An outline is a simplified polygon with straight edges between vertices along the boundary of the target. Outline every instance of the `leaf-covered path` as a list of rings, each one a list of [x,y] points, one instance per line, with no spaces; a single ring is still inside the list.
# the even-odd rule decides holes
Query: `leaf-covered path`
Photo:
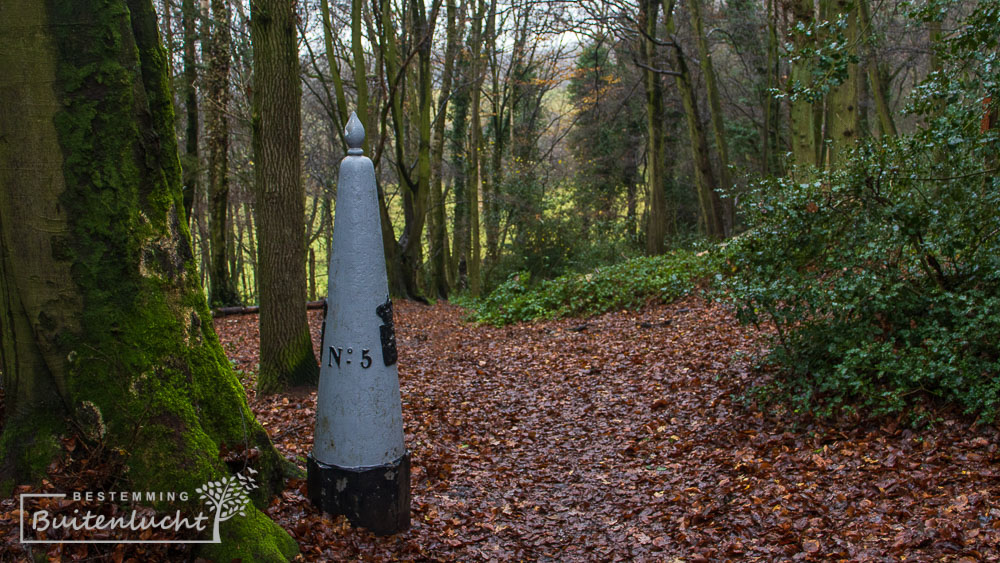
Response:
[[[268,511],[294,535],[308,560],[674,560],[987,560],[1000,556],[1000,486],[996,479],[1000,465],[995,428],[945,420],[930,431],[914,432],[891,423],[821,425],[790,416],[765,415],[732,399],[751,382],[745,362],[733,354],[753,350],[754,342],[722,306],[693,297],[667,306],[651,306],[640,312],[618,312],[587,320],[563,320],[499,328],[463,324],[463,311],[455,306],[396,303],[406,438],[413,457],[413,529],[396,537],[379,538],[317,513],[305,499],[305,482],[293,480]],[[251,401],[279,448],[302,466],[311,447],[314,393],[302,391]],[[256,362],[256,316],[222,318],[215,322],[227,352],[240,368],[251,373]],[[319,339],[320,312],[312,312],[315,341]]]

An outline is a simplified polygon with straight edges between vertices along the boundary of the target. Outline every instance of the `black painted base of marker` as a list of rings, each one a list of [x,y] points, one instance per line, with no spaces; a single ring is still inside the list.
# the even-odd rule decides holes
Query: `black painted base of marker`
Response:
[[[390,535],[407,530],[410,526],[410,455],[407,451],[401,458],[389,464],[363,468],[343,468],[318,462],[309,454],[307,464],[307,484],[310,501],[324,512],[334,515],[345,515],[354,526],[363,527],[378,535]]]

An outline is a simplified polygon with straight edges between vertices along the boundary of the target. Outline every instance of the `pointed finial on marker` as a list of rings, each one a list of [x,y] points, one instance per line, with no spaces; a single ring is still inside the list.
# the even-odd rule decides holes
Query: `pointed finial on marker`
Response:
[[[348,155],[363,155],[362,145],[365,138],[365,131],[363,125],[353,110],[345,129],[345,139],[348,146]]]

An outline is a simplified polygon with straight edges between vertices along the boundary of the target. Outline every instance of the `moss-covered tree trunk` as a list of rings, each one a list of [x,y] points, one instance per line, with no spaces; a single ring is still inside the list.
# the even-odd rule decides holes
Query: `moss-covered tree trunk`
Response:
[[[827,124],[828,134],[831,144],[829,154],[829,165],[834,168],[845,157],[845,153],[853,147],[859,137],[860,127],[859,97],[860,76],[857,62],[848,62],[846,75],[841,83],[832,89],[827,97]],[[830,15],[831,20],[841,16],[847,17],[847,27],[845,31],[847,42],[845,48],[849,56],[855,56],[857,52],[858,38],[858,9],[855,2],[848,0],[835,0],[830,3],[834,13]]]
[[[229,7],[226,0],[211,0],[212,15],[208,45],[208,67],[206,77],[208,101],[206,113],[208,136],[208,186],[210,255],[209,300],[212,306],[230,306],[240,304],[229,266],[230,241],[230,230],[227,225],[229,187],[228,170],[229,131],[228,116],[231,41]]]
[[[251,32],[254,70],[253,77],[252,123],[257,226],[258,230],[258,290],[260,310],[260,368],[258,376],[258,391],[265,393],[277,392],[289,386],[316,384],[320,370],[312,347],[306,312],[306,279],[304,227],[304,192],[300,171],[301,92],[294,0],[254,0],[251,4]]]
[[[122,450],[128,470],[121,477],[131,489],[188,491],[229,471],[219,456],[220,448],[246,444],[261,451],[255,463],[266,491],[280,485],[282,460],[247,406],[245,395],[220,348],[193,261],[189,231],[184,219],[181,176],[166,69],[166,55],[159,41],[155,15],[149,0],[25,1],[0,3],[0,151],[0,356],[8,405],[0,445],[0,495],[9,495],[13,484],[38,480],[58,451],[59,435],[72,429],[83,439]],[[205,555],[216,560],[285,560],[297,551],[291,537],[253,507],[247,515],[223,523],[221,544],[207,546]]]
[[[804,95],[800,95],[790,100],[789,123],[793,158],[796,164],[802,166],[816,166],[820,165],[822,118],[822,101],[815,101]],[[811,58],[802,56],[791,61],[788,81],[790,89],[797,87],[807,88],[813,85],[813,70]],[[813,0],[793,0],[788,4],[792,15],[793,25],[808,28],[815,20]],[[796,49],[806,49],[815,43],[815,36],[798,33],[790,37]]]

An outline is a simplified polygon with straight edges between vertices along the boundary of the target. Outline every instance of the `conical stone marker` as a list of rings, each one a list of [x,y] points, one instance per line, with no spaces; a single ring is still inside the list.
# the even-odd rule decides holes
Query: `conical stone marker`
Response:
[[[346,516],[353,524],[384,536],[405,530],[410,526],[410,460],[404,441],[392,307],[389,297],[373,162],[363,154],[364,128],[353,111],[345,130],[349,153],[340,164],[336,210],[328,282],[328,305],[321,356],[321,374],[318,388],[313,452],[308,459],[307,487],[311,502],[327,513]]]

